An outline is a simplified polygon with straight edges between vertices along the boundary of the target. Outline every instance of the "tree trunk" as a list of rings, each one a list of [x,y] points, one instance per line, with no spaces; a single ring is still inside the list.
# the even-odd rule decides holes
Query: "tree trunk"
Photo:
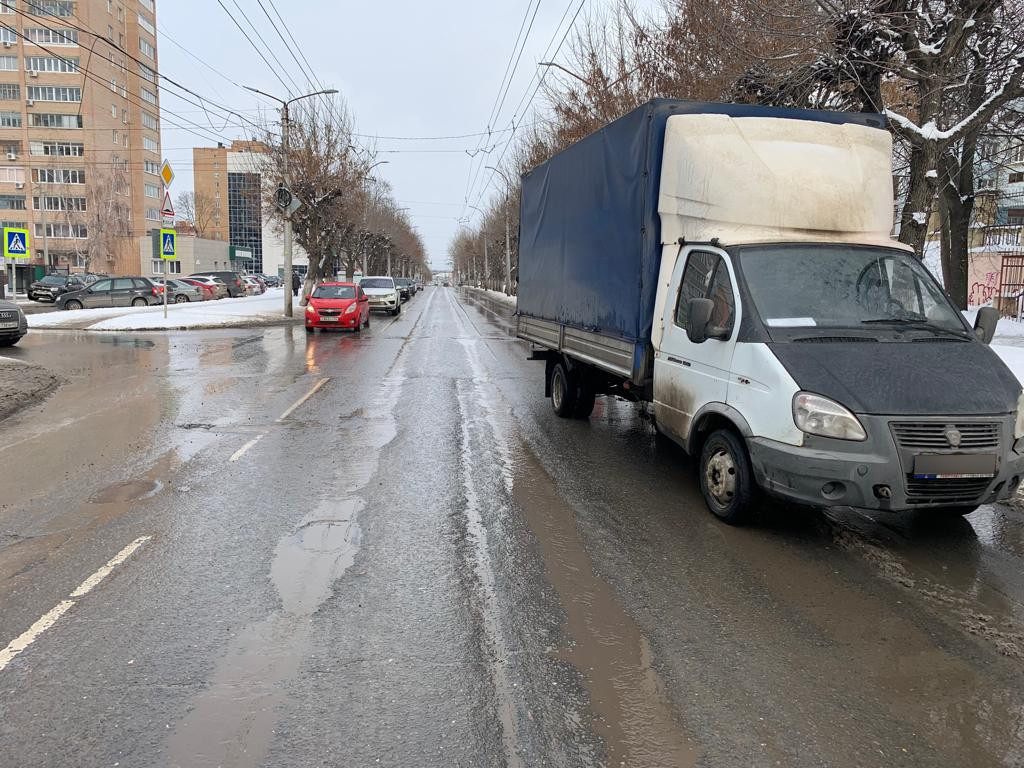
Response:
[[[928,230],[928,220],[935,196],[934,181],[926,174],[936,168],[936,157],[935,148],[929,141],[920,146],[911,148],[911,154],[909,187],[907,200],[901,214],[899,241],[913,247],[918,258],[922,258]]]

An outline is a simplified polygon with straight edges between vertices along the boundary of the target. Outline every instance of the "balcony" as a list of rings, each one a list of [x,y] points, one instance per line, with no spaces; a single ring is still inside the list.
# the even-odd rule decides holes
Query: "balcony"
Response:
[[[985,235],[984,244],[987,246],[1002,246],[1014,248],[1020,248],[1024,247],[1024,226],[1018,225],[1012,225],[1008,226],[992,226],[985,228]]]

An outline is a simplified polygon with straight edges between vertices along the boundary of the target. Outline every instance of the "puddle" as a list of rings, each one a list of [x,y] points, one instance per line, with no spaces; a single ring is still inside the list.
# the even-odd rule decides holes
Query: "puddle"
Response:
[[[90,503],[101,504],[120,503],[145,500],[158,494],[164,487],[162,482],[158,480],[142,479],[117,484],[109,487],[99,492],[90,499]]]
[[[571,639],[569,646],[556,650],[552,655],[575,666],[582,675],[595,717],[593,727],[606,745],[609,766],[643,766],[647,768],[685,768],[695,765],[703,752],[697,743],[686,734],[676,718],[653,663],[650,646],[636,623],[625,612],[613,588],[596,574],[576,524],[575,514],[559,496],[553,481],[530,450],[523,445],[524,458],[517,468],[513,494],[539,544],[545,564],[546,576],[557,592],[567,619],[566,632]]]

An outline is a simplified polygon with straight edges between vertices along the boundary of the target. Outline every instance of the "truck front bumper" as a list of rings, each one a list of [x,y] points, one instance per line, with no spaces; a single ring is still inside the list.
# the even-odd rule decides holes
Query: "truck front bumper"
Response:
[[[997,418],[869,417],[858,415],[869,435],[868,441],[856,442],[806,436],[805,446],[794,446],[759,437],[748,438],[747,442],[756,482],[768,493],[795,502],[819,507],[840,506],[896,511],[945,507],[968,507],[1007,499],[1016,493],[1024,477],[1024,456],[1014,450],[1014,419],[1012,415]],[[927,480],[913,477],[914,456],[926,453],[958,453],[954,448],[917,450],[899,445],[890,426],[897,421],[940,425],[999,421],[998,447],[966,450],[997,455],[996,476],[987,478],[955,478]]]

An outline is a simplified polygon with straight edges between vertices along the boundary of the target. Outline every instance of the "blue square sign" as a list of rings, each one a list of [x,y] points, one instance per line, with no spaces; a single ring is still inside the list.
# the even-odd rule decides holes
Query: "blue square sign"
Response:
[[[4,257],[14,259],[30,257],[30,247],[29,230],[20,228],[4,228]]]
[[[167,260],[176,260],[176,238],[177,234],[175,230],[171,229],[160,229],[160,254],[162,259]]]

